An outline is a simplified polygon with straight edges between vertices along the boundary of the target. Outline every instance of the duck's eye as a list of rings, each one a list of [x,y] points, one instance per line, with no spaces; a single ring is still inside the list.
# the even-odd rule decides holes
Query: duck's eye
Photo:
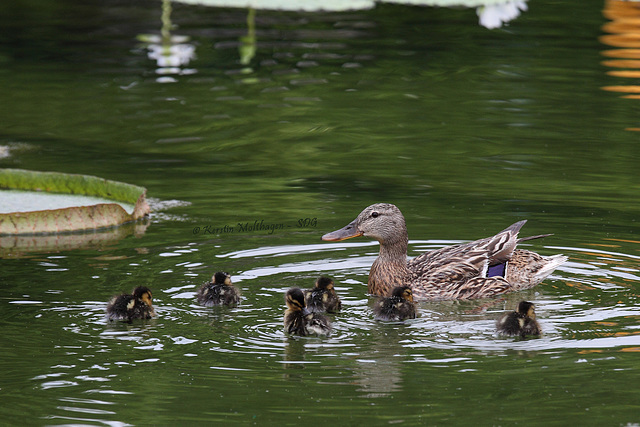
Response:
[[[373,213],[372,211],[371,217],[376,218],[379,216],[379,213],[375,211]]]

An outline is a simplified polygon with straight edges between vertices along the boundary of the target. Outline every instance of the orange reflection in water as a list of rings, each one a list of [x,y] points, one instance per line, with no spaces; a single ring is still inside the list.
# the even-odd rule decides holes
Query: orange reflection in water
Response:
[[[629,79],[640,79],[640,2],[621,0],[606,0],[602,14],[611,21],[603,25],[603,31],[609,34],[599,37],[602,43],[615,48],[602,51],[602,55],[610,59],[602,60],[602,65],[613,69],[606,73],[611,76]],[[621,93],[623,98],[632,99],[640,99],[640,84],[621,84],[602,87],[606,91]],[[630,127],[625,130],[634,131],[640,131],[638,127]]]

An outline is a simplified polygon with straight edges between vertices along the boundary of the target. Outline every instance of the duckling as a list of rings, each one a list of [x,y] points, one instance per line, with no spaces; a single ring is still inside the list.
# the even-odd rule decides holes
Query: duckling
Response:
[[[134,319],[149,319],[156,315],[152,303],[152,294],[149,288],[142,286],[138,286],[133,290],[132,294],[125,294],[114,296],[109,302],[107,306],[107,318],[110,320],[126,320],[130,322]]]
[[[316,335],[328,335],[331,331],[331,325],[330,321],[327,317],[317,313],[311,313],[307,308],[305,302],[304,294],[302,290],[298,288],[292,288],[287,291],[285,298],[287,309],[284,315],[284,328],[286,333],[304,336],[315,334]]]
[[[414,303],[412,291],[409,286],[398,286],[393,289],[390,297],[382,298],[378,299],[373,307],[376,320],[389,321],[402,321],[406,319],[412,319],[416,318],[416,308]]]
[[[225,272],[216,272],[212,278],[212,280],[202,285],[198,292],[197,297],[198,303],[208,307],[216,305],[237,305],[240,301],[240,293],[238,289],[232,285],[231,279],[229,274]]]
[[[330,313],[334,313],[341,310],[341,302],[335,291],[333,280],[327,277],[320,277],[315,283],[314,289],[304,290],[306,306],[310,312],[321,312],[325,311]]]
[[[510,336],[519,336],[524,337],[528,335],[541,335],[541,330],[539,325],[535,318],[536,317],[533,303],[526,301],[521,301],[515,311],[503,315],[497,322],[497,329],[499,334]]]

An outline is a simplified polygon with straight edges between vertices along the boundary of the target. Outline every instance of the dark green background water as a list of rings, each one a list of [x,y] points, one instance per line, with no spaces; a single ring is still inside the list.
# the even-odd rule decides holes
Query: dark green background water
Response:
[[[479,27],[475,10],[379,5],[370,11],[309,13],[255,12],[256,54],[247,64],[240,64],[240,41],[247,33],[247,11],[173,4],[173,35],[186,36],[195,53],[189,62],[168,70],[147,56],[152,47],[139,36],[160,33],[161,2],[151,1],[32,1],[0,2],[0,166],[90,174],[146,187],[154,210],[149,223],[128,236],[96,234],[87,246],[56,240],[51,251],[25,253],[3,247],[0,262],[0,420],[7,424],[171,425],[219,422],[244,424],[429,425],[636,425],[640,423],[638,271],[639,247],[639,101],[602,88],[634,84],[634,80],[608,75],[602,52],[619,48],[602,44],[605,2],[534,1],[520,17],[498,30]],[[363,239],[337,244],[322,243],[319,236],[348,223],[368,204],[383,201],[397,204],[407,218],[412,256],[434,247],[490,235],[521,219],[529,220],[522,234],[556,233],[530,247],[544,255],[563,253],[571,259],[540,286],[496,302],[434,303],[420,305],[421,318],[402,324],[374,323],[365,283],[378,246]],[[309,287],[320,273],[335,278],[345,309],[334,317],[334,334],[328,338],[291,339],[282,333],[283,294],[291,286]],[[107,324],[103,315],[109,297],[142,284],[153,288],[158,318],[145,323]],[[494,336],[494,320],[522,299],[535,301],[544,336],[522,341]],[[238,309],[207,309],[194,304],[195,291],[216,269],[229,271],[246,298]],[[238,224],[282,224],[282,229],[243,231]]]

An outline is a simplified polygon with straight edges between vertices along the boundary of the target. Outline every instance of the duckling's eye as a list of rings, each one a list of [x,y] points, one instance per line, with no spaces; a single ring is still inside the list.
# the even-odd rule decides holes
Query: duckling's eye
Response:
[[[371,217],[376,218],[379,216],[379,213],[375,211],[373,213],[372,211]]]

